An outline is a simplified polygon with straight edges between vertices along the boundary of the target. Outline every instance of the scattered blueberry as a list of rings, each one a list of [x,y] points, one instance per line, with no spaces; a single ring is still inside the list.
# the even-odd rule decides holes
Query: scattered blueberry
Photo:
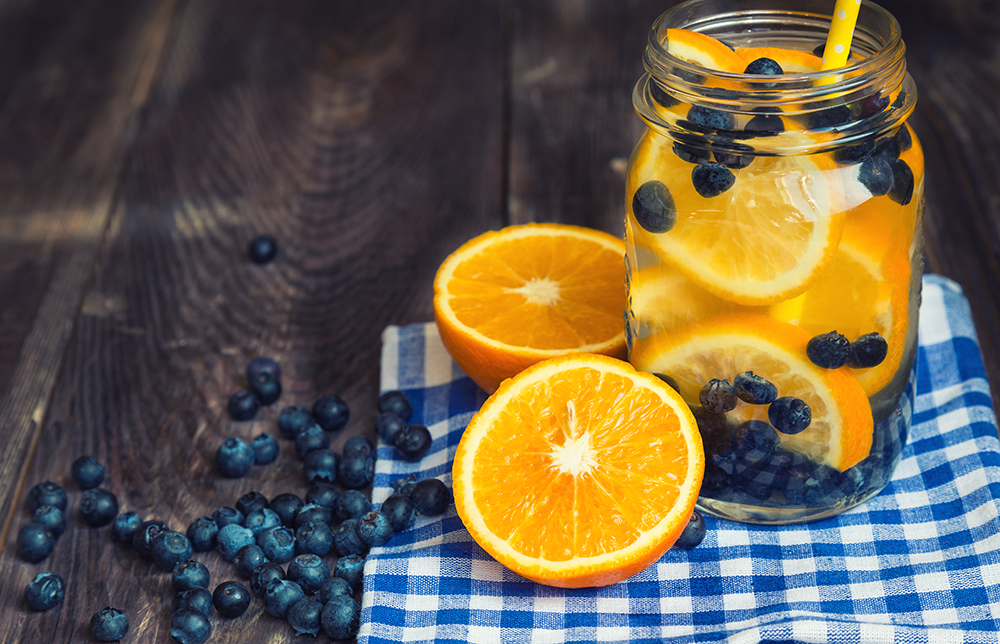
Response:
[[[322,557],[328,554],[333,547],[333,530],[327,523],[314,521],[307,521],[296,530],[295,550],[301,554],[314,554]]]
[[[93,615],[90,621],[91,630],[95,637],[100,641],[108,642],[122,639],[127,633],[129,629],[129,621],[125,613],[115,608],[109,607],[105,607]]]
[[[278,426],[283,436],[288,439],[294,440],[298,433],[310,426],[315,424],[315,420],[312,415],[311,411],[302,406],[295,405],[285,407],[280,411],[278,421]]]
[[[406,394],[398,390],[394,390],[383,393],[379,396],[377,408],[380,413],[389,412],[394,413],[405,421],[409,420],[412,414],[413,410],[412,404]]]
[[[341,494],[334,504],[333,514],[341,521],[359,518],[368,512],[372,510],[372,505],[368,498],[362,493],[356,490],[348,490]]]
[[[249,362],[245,370],[246,381],[251,382],[261,375],[265,375],[275,380],[281,380],[281,371],[279,363],[271,358],[263,357],[257,357]]]
[[[140,524],[133,534],[132,542],[132,546],[138,555],[144,559],[152,559],[152,554],[151,550],[154,540],[161,532],[168,531],[169,527],[165,522],[155,519],[151,519]]]
[[[53,551],[55,540],[42,524],[35,522],[24,525],[19,531],[17,538],[17,547],[19,555],[28,562],[35,563],[42,561]]]
[[[208,640],[212,632],[211,624],[207,616],[193,609],[185,609],[174,612],[170,620],[170,632],[172,641],[176,644],[202,644]]]
[[[768,417],[771,424],[778,431],[784,434],[797,434],[807,428],[811,422],[811,410],[807,404],[800,399],[786,396],[778,398],[768,406]]]
[[[711,198],[722,194],[735,184],[735,176],[730,169],[716,163],[705,163],[696,166],[692,171],[692,183],[696,190],[702,197]]]
[[[65,512],[67,506],[68,498],[64,489],[56,483],[49,481],[44,481],[37,484],[30,489],[28,495],[29,510],[33,512],[39,507],[43,505],[50,505],[56,507]]]
[[[286,569],[287,579],[296,582],[307,595],[318,591],[324,582],[329,578],[331,573],[328,565],[320,556],[313,554],[300,554],[289,563]]]
[[[25,588],[24,597],[29,608],[36,611],[44,611],[52,608],[62,602],[65,596],[65,582],[61,576],[51,572],[40,572],[35,577]]]
[[[254,510],[247,514],[244,520],[243,526],[251,530],[255,537],[268,529],[282,526],[280,517],[272,510],[266,507]]]
[[[418,481],[414,474],[410,474],[405,477],[401,477],[392,483],[393,493],[404,496],[410,496]],[[666,378],[667,377],[656,374],[662,378]]]
[[[643,229],[652,233],[665,233],[672,229],[676,223],[677,218],[676,207],[669,189],[660,181],[652,180],[646,182],[636,190],[632,200],[632,210],[636,220]]]
[[[328,449],[314,449],[307,452],[302,459],[304,470],[306,477],[310,482],[321,481],[332,482],[337,480],[338,467],[342,464],[342,458],[334,452]]]
[[[353,597],[354,591],[350,583],[345,579],[334,574],[322,585],[319,592],[320,602],[324,605],[328,603],[333,597],[342,596]]]
[[[249,383],[250,389],[260,405],[264,406],[271,405],[279,399],[282,391],[281,381],[266,374],[257,374]]]
[[[375,455],[375,446],[370,439],[365,436],[358,435],[348,438],[344,445],[342,450],[345,454],[349,452],[359,452],[368,455]]]
[[[204,564],[192,559],[188,559],[175,567],[172,573],[172,585],[175,592],[179,592],[196,588],[207,588],[210,582],[210,573],[208,569]]]
[[[336,501],[340,493],[332,484],[322,481],[315,481],[307,490],[304,499],[307,504],[314,504],[323,507],[332,512]]]
[[[249,578],[256,567],[268,560],[264,552],[261,547],[254,543],[242,547],[236,554],[233,560],[239,575],[244,578]]]
[[[257,412],[259,407],[259,402],[253,392],[246,390],[242,390],[233,394],[229,399],[227,405],[227,409],[231,417],[235,420],[240,421],[244,421],[253,419]]]
[[[344,556],[352,554],[361,554],[367,551],[367,545],[361,538],[357,530],[359,519],[347,519],[339,524],[333,534],[333,542],[336,550],[340,556]]]
[[[254,462],[261,465],[270,463],[276,460],[280,451],[280,447],[276,439],[266,433],[261,433],[252,440],[251,445],[254,455]]]
[[[754,461],[758,461],[767,457],[774,451],[780,441],[780,437],[772,426],[764,421],[754,420],[748,420],[738,425],[734,431],[733,442],[739,457]]]
[[[347,403],[339,396],[335,394],[323,394],[314,404],[312,410],[312,414],[316,422],[321,426],[324,431],[332,431],[339,430],[347,424],[349,417],[349,409]]]
[[[416,513],[426,516],[437,516],[444,513],[452,501],[452,492],[441,480],[434,478],[428,478],[417,483],[410,497],[415,509]]]
[[[394,533],[393,527],[389,517],[379,511],[373,511],[364,515],[359,519],[358,528],[358,532],[363,541],[370,547],[383,545],[390,540]]]
[[[254,543],[254,536],[252,531],[237,524],[230,524],[221,528],[217,537],[217,546],[220,553],[226,561],[233,561],[238,551],[245,546]]]
[[[254,451],[246,442],[238,438],[230,437],[225,440],[216,451],[215,460],[219,471],[226,477],[237,478],[247,475],[254,463]]]
[[[352,451],[344,451],[337,470],[337,481],[344,487],[353,489],[362,488],[372,483],[374,476],[374,454],[356,450]]]
[[[733,130],[736,124],[734,116],[730,113],[711,108],[696,105],[691,107],[687,115],[687,119],[690,129],[707,132],[712,131],[718,131]]]
[[[253,572],[249,581],[251,591],[258,596],[263,596],[265,590],[269,583],[273,580],[285,579],[284,569],[278,564],[274,562],[267,562],[257,567]]]
[[[757,405],[768,404],[774,401],[777,397],[777,389],[774,384],[759,376],[750,371],[746,371],[737,375],[734,379],[734,387],[738,398],[748,403]]]
[[[415,512],[413,504],[409,497],[401,494],[392,494],[381,504],[379,512],[387,518],[392,528],[393,532],[400,532],[412,526],[415,520]]]
[[[266,530],[257,536],[257,544],[263,552],[267,560],[282,564],[291,561],[295,554],[296,539],[295,534],[291,528],[282,526]]]
[[[324,507],[317,504],[307,504],[296,514],[294,526],[297,529],[308,522],[324,523],[328,525],[332,525],[332,513]]]
[[[216,539],[219,529],[215,521],[209,517],[204,516],[198,518],[189,525],[186,531],[186,535],[190,541],[195,552],[205,552],[213,550],[216,545]]]
[[[726,379],[712,379],[702,387],[699,393],[699,399],[703,408],[710,412],[714,413],[723,414],[734,409],[738,401],[735,388]]]
[[[377,418],[375,422],[375,427],[376,435],[386,444],[393,445],[397,436],[400,431],[407,423],[397,415],[391,412],[382,412]]]
[[[238,617],[244,613],[249,606],[251,599],[250,593],[244,585],[237,581],[230,580],[220,583],[214,590],[212,595],[214,608],[221,616],[232,618]]]
[[[432,438],[429,431],[425,426],[418,424],[408,424],[401,430],[397,436],[394,444],[397,449],[404,460],[414,462],[420,460],[430,449],[432,442]]]
[[[193,557],[193,548],[188,538],[183,533],[167,530],[159,533],[152,542],[150,552],[153,562],[163,570],[172,571],[181,563]]]
[[[886,194],[893,188],[893,179],[892,168],[889,163],[884,157],[876,156],[872,156],[867,159],[860,165],[857,178],[868,190],[873,196],[878,197]]]
[[[118,515],[115,519],[112,525],[112,536],[114,540],[118,542],[131,544],[135,534],[140,528],[143,522],[139,516],[133,511],[127,511]]]
[[[850,357],[850,341],[843,335],[835,331],[814,336],[807,342],[806,353],[810,361],[817,366],[827,369],[837,369],[846,365]]]
[[[237,501],[235,506],[238,511],[241,512],[245,520],[246,515],[256,510],[261,510],[267,507],[269,502],[266,496],[257,491],[250,491],[241,496]]]
[[[105,488],[94,488],[83,493],[80,502],[80,511],[85,522],[92,527],[102,527],[112,522],[118,514],[119,506],[116,496]]]
[[[266,587],[263,594],[265,610],[274,617],[284,619],[291,604],[305,596],[303,589],[295,582],[285,579],[273,579]]]
[[[327,449],[330,444],[329,437],[325,431],[317,424],[313,424],[300,432],[294,440],[297,453],[303,459],[308,452],[319,449]]]
[[[268,507],[278,515],[283,526],[293,526],[295,516],[304,505],[303,499],[292,493],[281,493],[270,500]]]
[[[890,163],[893,179],[893,186],[888,193],[889,198],[901,205],[908,205],[912,199],[914,184],[914,180],[912,171],[907,163],[897,158]]]
[[[869,368],[874,367],[882,363],[887,355],[888,349],[887,341],[877,332],[867,334],[863,335],[851,343],[851,355],[848,365],[852,368]]]
[[[78,458],[72,463],[71,470],[71,476],[83,490],[87,490],[98,487],[104,481],[105,475],[105,468],[95,459],[92,456],[86,455]]]
[[[315,636],[319,633],[320,627],[320,621],[323,605],[307,596],[299,599],[290,605],[287,611],[286,618],[290,625],[294,630],[296,635],[306,634]]]
[[[685,550],[691,549],[699,545],[703,540],[707,532],[707,527],[704,519],[698,511],[694,511],[691,516],[688,523],[678,539],[674,544],[674,548]]]
[[[744,71],[744,74],[763,75],[780,75],[784,73],[779,63],[772,59],[765,57],[761,57],[748,64]]]
[[[213,606],[212,595],[206,588],[196,587],[183,591],[177,592],[172,599],[172,611],[178,611],[188,609],[194,610],[206,616],[210,616]]]
[[[343,596],[335,596],[325,605],[321,614],[321,628],[330,637],[334,639],[348,639],[354,637],[359,629],[360,607],[353,597]]]
[[[221,506],[213,513],[212,518],[216,523],[219,529],[231,524],[235,524],[242,525],[244,518],[244,514],[236,508],[229,506]]]
[[[52,536],[53,538],[58,539],[66,529],[67,523],[65,515],[62,510],[54,506],[44,505],[37,508],[33,513],[33,518],[32,522],[41,524]]]
[[[360,589],[362,585],[365,561],[365,557],[357,554],[340,557],[335,565],[334,576],[343,579],[348,582],[352,589]]]
[[[268,235],[261,235],[252,239],[249,245],[248,252],[250,258],[253,263],[260,265],[270,262],[277,255],[277,245],[275,239]]]

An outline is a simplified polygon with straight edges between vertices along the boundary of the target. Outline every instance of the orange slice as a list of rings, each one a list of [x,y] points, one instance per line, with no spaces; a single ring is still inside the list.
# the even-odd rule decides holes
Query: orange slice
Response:
[[[504,379],[543,359],[575,352],[590,352],[625,357],[625,345],[622,316],[625,306],[624,241],[598,230],[558,224],[528,224],[485,233],[469,241],[449,256],[439,268],[434,283],[434,312],[441,339],[458,366],[488,393],[494,391]]]
[[[667,30],[665,46],[670,54],[690,63],[712,70],[736,73],[742,73],[745,67],[743,60],[737,53],[720,41],[703,33],[677,28],[671,28]]]
[[[764,316],[749,314],[735,314],[721,316],[677,330],[656,335],[635,347],[631,359],[638,369],[670,376],[678,385],[681,396],[692,405],[698,405],[700,389],[712,379],[727,379],[731,384],[737,375],[745,371],[751,371],[776,385],[779,396],[792,396],[805,401],[812,410],[812,422],[803,432],[793,435],[781,435],[781,446],[802,453],[812,459],[843,471],[856,464],[868,455],[873,441],[873,419],[867,396],[853,373],[847,367],[835,370],[820,369],[807,359],[805,349],[811,334],[799,328]],[[739,422],[752,419],[768,422],[766,405],[749,405],[739,400],[738,406],[727,414]]]
[[[811,53],[793,49],[773,47],[748,47],[736,49],[744,62],[744,68],[752,62],[760,58],[770,58],[779,64],[785,73],[802,73],[819,71],[822,62],[822,58]]]
[[[472,536],[492,557],[521,576],[543,584],[564,587],[604,586],[626,579],[657,561],[679,537],[692,513],[704,473],[704,453],[696,423],[686,404],[671,388],[652,375],[638,372],[628,363],[603,356],[580,354],[543,361],[505,382],[472,419],[463,434],[454,459],[453,486],[457,512]]]

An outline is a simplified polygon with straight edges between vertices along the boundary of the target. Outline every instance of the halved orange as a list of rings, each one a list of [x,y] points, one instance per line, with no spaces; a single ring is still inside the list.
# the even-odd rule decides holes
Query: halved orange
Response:
[[[634,347],[630,358],[636,368],[669,376],[677,383],[681,395],[690,405],[698,405],[701,388],[712,379],[727,379],[731,384],[739,373],[751,371],[775,384],[779,396],[791,396],[805,401],[811,409],[812,421],[803,432],[792,435],[781,435],[781,446],[843,471],[856,464],[868,455],[873,441],[873,418],[867,395],[851,370],[845,367],[834,370],[822,369],[809,362],[805,350],[811,335],[801,328],[760,315],[750,314],[733,314],[720,316],[676,330],[655,335]],[[753,419],[768,422],[767,405],[750,405],[739,400],[737,408],[727,413],[738,422]]]
[[[466,528],[484,550],[515,573],[539,583],[563,587],[603,586],[626,579],[658,560],[680,536],[692,513],[704,472],[704,451],[694,417],[680,396],[656,376],[636,371],[628,362],[591,354],[579,354],[542,361],[505,382],[475,415],[463,433],[453,464],[453,487],[457,511]]]
[[[543,359],[575,352],[601,353],[624,358],[626,353],[622,317],[626,302],[623,240],[606,233],[581,227],[558,224],[527,224],[484,233],[461,246],[441,263],[434,282],[434,314],[443,343],[461,369],[486,392],[493,392],[504,379]]]
[[[720,41],[703,33],[677,28],[667,29],[665,46],[670,54],[687,62],[712,70],[736,73],[742,73],[746,65],[738,54]]]

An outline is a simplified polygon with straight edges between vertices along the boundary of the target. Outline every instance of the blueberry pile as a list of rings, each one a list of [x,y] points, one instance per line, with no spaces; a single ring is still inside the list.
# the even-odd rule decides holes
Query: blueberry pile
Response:
[[[876,367],[884,361],[888,353],[888,342],[876,332],[869,333],[861,336],[852,342],[845,336],[835,331],[815,336],[809,340],[806,349],[806,353],[811,362],[817,366],[828,369],[835,369],[845,366],[858,369]]]
[[[912,139],[906,126],[902,125],[892,135],[886,135],[879,138],[870,138],[839,150],[833,156],[840,165],[858,165],[857,179],[875,197],[886,195],[895,202],[906,206],[912,199],[914,180],[912,170],[906,162],[899,158],[902,153],[912,147]]]

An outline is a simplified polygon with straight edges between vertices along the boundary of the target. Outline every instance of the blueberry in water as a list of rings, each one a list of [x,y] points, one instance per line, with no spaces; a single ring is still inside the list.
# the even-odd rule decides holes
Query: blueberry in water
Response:
[[[244,421],[253,419],[257,412],[259,407],[259,402],[253,392],[246,390],[242,390],[233,394],[229,399],[227,405],[227,409],[231,417],[235,420],[240,421]]]
[[[887,355],[888,349],[888,345],[885,339],[876,332],[862,335],[851,344],[851,357],[847,364],[852,368],[872,368],[882,363]]]
[[[396,437],[400,431],[407,423],[397,415],[391,412],[383,412],[376,418],[375,425],[376,435],[386,444],[393,445]]]
[[[872,156],[867,159],[860,165],[857,177],[860,183],[865,186],[872,195],[876,197],[887,194],[893,188],[893,178],[892,169],[889,163],[884,157],[878,156]]]
[[[276,460],[280,452],[280,446],[275,438],[266,433],[262,433],[253,438],[251,443],[251,447],[254,453],[254,460],[256,464],[268,464]]]
[[[173,613],[170,620],[170,632],[172,641],[176,644],[202,644],[208,640],[212,632],[211,624],[207,616],[193,609],[185,609]]]
[[[889,106],[890,100],[888,96],[878,93],[876,94],[870,94],[860,101],[859,106],[859,114],[860,118],[868,118],[884,110]]]
[[[254,490],[246,493],[237,500],[235,507],[244,517],[243,521],[245,524],[245,517],[252,512],[265,509],[269,502],[266,496],[259,492]]]
[[[334,597],[340,596],[353,597],[354,591],[350,583],[344,578],[334,575],[329,578],[322,586],[319,592],[320,601],[324,606]]]
[[[152,559],[152,545],[156,537],[162,532],[168,531],[169,527],[165,522],[155,519],[144,521],[133,533],[132,544],[133,548],[139,556],[145,559]]]
[[[335,596],[325,605],[321,614],[321,627],[324,633],[333,639],[348,639],[354,637],[359,629],[360,607],[353,597],[343,596]]]
[[[646,182],[636,190],[632,200],[632,208],[635,219],[644,230],[653,233],[665,233],[672,229],[676,222],[677,215],[674,201],[666,185],[659,181],[653,180]]]
[[[68,498],[64,489],[56,483],[49,481],[44,481],[37,484],[30,489],[28,495],[29,510],[33,512],[39,507],[43,505],[50,505],[56,507],[65,512],[67,506]]]
[[[225,440],[216,451],[215,459],[218,470],[225,476],[233,478],[238,478],[247,474],[253,466],[255,457],[253,450],[247,443],[238,438],[230,437]]]
[[[255,543],[254,536],[252,531],[237,524],[230,524],[220,529],[217,538],[217,546],[220,553],[226,561],[233,561],[239,550],[245,546]]]
[[[780,116],[769,114],[758,114],[751,118],[744,127],[744,132],[754,134],[760,136],[775,135],[785,131],[784,123]]]
[[[898,158],[901,152],[899,143],[894,136],[887,136],[881,138],[877,143],[873,154],[881,156],[889,163]]]
[[[196,587],[191,589],[179,592],[175,594],[172,600],[172,611],[178,611],[191,609],[206,616],[210,616],[213,606],[212,595],[206,588]]]
[[[296,405],[283,407],[279,414],[278,423],[279,429],[285,438],[292,440],[302,431],[310,426],[315,425],[315,421],[310,410],[302,406]]]
[[[85,491],[80,499],[80,511],[85,522],[92,527],[102,527],[112,522],[118,514],[119,506],[116,496],[105,488],[96,488]]]
[[[720,466],[714,463],[706,463],[702,485],[702,489],[706,491],[716,491],[724,489],[730,485],[730,474]]]
[[[152,542],[150,550],[152,560],[161,569],[172,572],[179,564],[193,557],[193,548],[188,538],[183,533],[168,530],[159,533]]]
[[[693,130],[709,132],[714,131],[734,130],[736,124],[734,116],[730,113],[711,108],[696,105],[691,108],[687,115],[687,120]]]
[[[814,336],[807,342],[806,353],[810,361],[817,366],[827,369],[837,369],[844,366],[849,361],[851,350],[850,341],[843,335],[834,330],[827,333]]]
[[[377,408],[380,413],[389,412],[394,413],[405,421],[410,419],[413,411],[412,404],[407,395],[401,391],[397,390],[393,390],[381,394],[378,399]]]
[[[342,486],[352,489],[362,488],[372,483],[374,476],[374,468],[375,460],[372,454],[358,451],[345,451],[337,470],[337,480]]]
[[[255,537],[264,531],[271,528],[278,527],[281,525],[281,519],[276,513],[268,508],[262,508],[251,512],[245,517],[243,526],[251,530]]]
[[[414,462],[420,460],[430,449],[432,442],[432,438],[429,431],[425,426],[418,424],[407,424],[399,433],[394,444],[397,449],[404,460]]]
[[[768,406],[768,417],[772,426],[781,433],[790,435],[799,433],[808,427],[811,422],[811,410],[807,404],[800,399],[786,396],[778,398]]]
[[[735,389],[729,381],[724,379],[712,379],[702,387],[699,393],[699,400],[703,408],[712,413],[723,414],[736,408],[738,400]]]
[[[210,573],[208,569],[204,564],[192,559],[188,559],[175,567],[172,573],[172,585],[175,591],[178,592],[195,588],[207,588],[210,582]]]
[[[313,424],[300,432],[294,440],[296,451],[300,458],[304,458],[307,453],[313,450],[328,448],[330,444],[329,435],[317,424]]]
[[[293,526],[296,515],[305,504],[302,498],[292,493],[285,493],[279,494],[269,501],[268,507],[276,513],[284,526]]]
[[[705,163],[696,166],[692,171],[692,183],[696,190],[702,197],[711,198],[719,195],[725,192],[735,184],[735,176],[731,170],[717,163]]]
[[[296,530],[295,551],[301,554],[313,554],[321,557],[327,555],[333,547],[333,530],[327,523],[314,521],[307,521]]]
[[[739,373],[734,379],[734,386],[737,397],[747,403],[756,405],[769,404],[777,398],[777,389],[774,384],[750,371]]]
[[[143,522],[141,518],[136,513],[131,511],[121,513],[117,516],[112,524],[112,537],[116,542],[131,544],[136,531],[138,531]]]
[[[848,123],[853,119],[853,115],[849,107],[845,105],[838,105],[823,109],[810,113],[807,120],[809,129],[816,130],[831,128]]]
[[[394,533],[393,527],[389,517],[379,511],[372,511],[364,515],[359,519],[358,528],[358,532],[363,541],[370,547],[383,545],[389,541]]]
[[[63,601],[65,594],[65,582],[60,575],[50,572],[40,572],[35,577],[25,588],[24,596],[28,607],[32,610],[39,611],[44,611],[54,607]]]
[[[260,265],[265,264],[273,260],[277,253],[277,247],[276,240],[272,237],[268,235],[261,235],[252,239],[249,245],[248,252],[250,258],[253,263]]]
[[[391,494],[380,506],[379,512],[388,519],[393,532],[400,532],[407,529],[412,526],[415,520],[415,510],[412,502],[408,496],[397,494]]]
[[[318,634],[320,629],[321,613],[323,608],[322,604],[308,597],[303,597],[293,603],[289,607],[286,615],[286,619],[297,635],[307,634],[314,636]]]
[[[32,522],[41,524],[52,536],[53,538],[58,539],[66,529],[67,523],[65,515],[60,509],[54,506],[44,505],[36,509],[32,514]]]
[[[242,547],[236,554],[233,560],[239,575],[244,578],[249,578],[256,567],[268,560],[261,547],[254,543]]]
[[[372,505],[368,498],[362,493],[357,490],[348,490],[341,494],[338,498],[334,505],[333,512],[336,517],[341,521],[349,519],[357,519],[372,510]]]
[[[303,590],[296,582],[285,579],[276,579],[269,582],[263,594],[265,610],[274,617],[285,619],[289,606],[306,595]]]
[[[763,421],[755,420],[749,420],[738,425],[734,432],[733,442],[737,452],[740,457],[756,461],[763,459],[772,454],[780,441],[779,437],[773,426]]]
[[[691,516],[687,525],[673,546],[675,548],[685,550],[691,549],[699,545],[703,540],[707,533],[707,527],[704,519],[698,511],[694,511]]]
[[[343,579],[348,582],[352,589],[360,589],[363,581],[363,571],[365,563],[365,557],[361,555],[348,555],[340,558],[337,562],[333,573],[335,577]]]
[[[859,143],[838,148],[834,153],[834,160],[841,165],[852,165],[861,163],[873,155],[876,151],[876,143],[874,139],[869,138]]]
[[[78,457],[71,466],[71,476],[83,490],[87,490],[98,487],[104,481],[105,475],[105,467],[90,455]]]
[[[732,433],[727,416],[723,413],[717,413],[711,412],[700,406],[693,406],[691,410],[697,424],[699,432],[702,438],[703,445],[706,456],[711,457],[725,453],[730,450],[732,442]]]
[[[756,59],[747,65],[743,74],[764,75],[780,75],[784,73],[779,63],[772,59],[766,57],[762,57]]]
[[[332,431],[339,430],[347,424],[349,417],[349,409],[347,404],[340,396],[333,394],[323,394],[314,404],[312,410],[312,414],[316,422],[321,426],[324,431]]]
[[[725,150],[716,150],[714,153],[715,162],[725,167],[733,169],[741,169],[749,166],[754,159],[752,147],[745,144],[730,141],[725,144]]]
[[[310,482],[321,481],[333,482],[337,480],[338,472],[338,468],[343,460],[335,453],[328,449],[315,449],[306,453],[303,459],[303,464],[306,477]]]
[[[332,484],[322,481],[315,482],[307,489],[304,503],[318,505],[332,512],[337,499],[341,494]]]
[[[912,198],[914,186],[914,179],[912,171],[906,162],[897,158],[890,163],[893,180],[893,185],[888,194],[889,198],[901,205],[908,205]]]
[[[242,525],[244,518],[244,514],[238,509],[228,506],[221,506],[214,512],[212,517],[220,530],[227,525],[233,524]]]
[[[297,583],[307,595],[318,591],[324,582],[330,577],[331,573],[328,565],[321,557],[314,554],[300,554],[289,563],[286,569],[286,575],[288,579]]]
[[[674,142],[672,149],[676,156],[686,162],[694,164],[700,164],[711,160],[712,154],[711,152],[697,146],[680,142]],[[635,211],[635,203],[633,200],[633,211]],[[672,197],[670,203],[673,204]]]
[[[282,389],[280,380],[266,374],[258,374],[255,378],[249,381],[250,390],[260,405],[270,405],[277,401],[280,397]]]
[[[263,552],[267,560],[282,564],[289,562],[294,558],[296,542],[295,533],[291,528],[282,526],[266,530],[257,536],[257,544]]]
[[[441,480],[434,478],[429,478],[418,482],[410,496],[416,512],[424,516],[438,516],[444,513],[453,500],[451,491]]]
[[[349,519],[340,523],[334,532],[333,537],[334,547],[340,556],[344,556],[352,554],[361,554],[367,551],[367,545],[361,538],[357,530],[358,523],[359,519]]]
[[[912,147],[912,138],[910,134],[908,126],[902,125],[904,126],[899,127],[894,136],[894,137],[901,152],[904,152],[908,150]]]
[[[249,580],[250,590],[256,595],[262,597],[267,587],[272,580],[276,580],[285,579],[285,574],[283,568],[278,564],[274,562],[267,562],[257,567],[253,572]]]
[[[662,89],[657,82],[650,79],[648,86],[650,95],[654,101],[663,107],[669,108],[680,104],[680,101],[675,98]]]
[[[119,640],[125,637],[129,629],[129,621],[125,613],[118,609],[111,607],[105,607],[93,615],[90,621],[90,627],[93,634],[99,641],[109,642]]]

